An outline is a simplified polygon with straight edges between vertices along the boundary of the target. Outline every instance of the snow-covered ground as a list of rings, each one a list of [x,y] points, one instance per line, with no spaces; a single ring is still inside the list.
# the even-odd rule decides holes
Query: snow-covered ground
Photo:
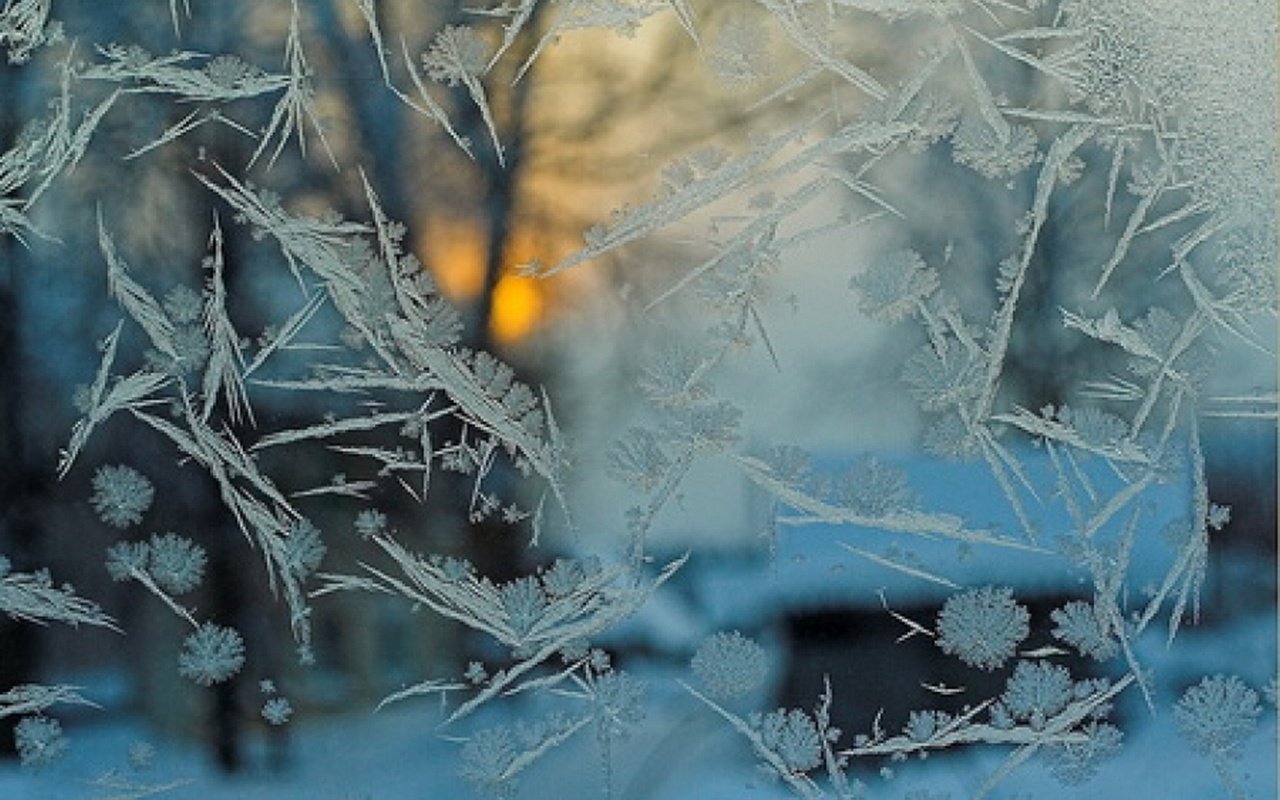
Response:
[[[110,774],[139,787],[190,781],[159,797],[214,800],[288,798],[327,800],[430,800],[474,797],[472,789],[457,776],[458,745],[437,735],[438,706],[425,702],[290,723],[284,763],[274,769],[268,744],[259,737],[249,739],[249,768],[238,776],[221,776],[198,745],[161,742],[129,716],[109,708],[65,726],[72,745],[65,759],[40,772],[0,764],[0,798],[7,800],[78,800],[151,796],[93,782]],[[1166,680],[1160,715],[1152,719],[1134,693],[1121,702],[1127,713],[1122,756],[1104,764],[1095,778],[1080,787],[1063,787],[1035,757],[997,787],[994,798],[1093,798],[1097,800],[1177,799],[1198,800],[1228,796],[1212,766],[1179,739],[1169,711],[1179,689],[1202,675],[1229,669],[1257,689],[1275,669],[1275,616],[1259,615],[1207,630],[1188,629],[1170,654],[1154,636],[1144,641],[1139,656],[1161,661],[1159,676]],[[682,664],[637,661],[626,666],[646,681],[649,699],[647,718],[629,738],[614,747],[612,784],[616,800],[770,800],[791,796],[756,769],[749,746],[729,726],[686,694],[676,681],[686,673]],[[978,748],[894,764],[873,764],[855,773],[867,784],[869,798],[968,798],[997,767],[1008,752]],[[517,797],[529,800],[568,800],[603,796],[603,764],[595,736],[585,731],[525,772]],[[1250,737],[1234,775],[1254,799],[1277,796],[1276,719],[1274,708],[1266,708],[1257,731]],[[128,765],[128,749],[137,741],[154,741],[157,753],[151,768],[136,771]],[[481,727],[510,720],[523,710],[513,705],[488,709],[476,723]],[[891,766],[891,777],[880,773],[881,766]]]
[[[647,688],[646,719],[611,751],[611,800],[769,800],[792,796],[757,768],[749,743],[678,684],[689,675],[687,656],[708,632],[738,627],[759,636],[781,665],[785,642],[774,625],[783,615],[840,598],[844,606],[878,610],[877,586],[898,606],[935,607],[948,592],[838,548],[840,540],[874,551],[888,544],[885,533],[851,526],[783,526],[778,533],[776,560],[700,553],[630,621],[601,641]],[[261,724],[246,734],[247,768],[233,777],[220,774],[199,742],[165,740],[130,714],[130,694],[118,679],[63,677],[64,682],[79,683],[104,709],[60,714],[71,747],[65,758],[39,772],[0,763],[0,800],[79,800],[136,797],[353,800],[467,799],[476,795],[457,773],[460,745],[439,735],[440,708],[431,701],[404,702],[384,709],[354,708],[322,717],[302,715],[272,741]],[[1228,796],[1215,768],[1178,737],[1171,708],[1185,688],[1214,673],[1236,674],[1256,691],[1277,673],[1277,631],[1271,579],[1259,571],[1259,557],[1239,548],[1218,553],[1205,592],[1236,599],[1229,609],[1207,597],[1205,625],[1183,627],[1173,647],[1166,647],[1164,628],[1153,626],[1135,644],[1136,660],[1155,674],[1157,716],[1152,717],[1133,687],[1120,697],[1118,724],[1126,734],[1122,754],[1081,787],[1066,787],[1054,780],[1042,760],[1034,757],[1000,784],[991,798],[1203,799]],[[869,800],[959,800],[971,797],[1008,754],[1005,749],[972,748],[901,763],[857,764],[854,774],[867,784]],[[1073,588],[1083,579],[1060,564],[1036,566],[1045,554],[1025,553],[1026,565],[1003,553],[998,564],[989,563],[982,552],[957,562],[953,543],[923,540],[911,545],[920,562],[970,586],[992,581],[1013,586],[1020,599]],[[598,742],[589,727],[523,773],[517,798],[551,800],[603,797],[605,768]],[[983,499],[996,494],[979,472],[916,459],[899,462],[917,485],[925,487],[930,509],[952,512],[1007,531],[1017,525]],[[1253,799],[1275,797],[1277,792],[1276,709],[1267,707],[1233,774]],[[451,736],[540,716],[543,701],[524,698],[489,706]],[[1148,536],[1134,549],[1131,577],[1135,586],[1163,574],[1173,553],[1159,537]],[[1148,522],[1158,529],[1182,504],[1187,487],[1176,482],[1152,490],[1146,510]],[[129,750],[137,741],[155,744],[154,764],[143,771],[130,766]],[[1046,503],[1040,529],[1051,532],[1066,525]],[[1029,473],[1044,469],[1043,457],[1025,454]],[[859,652],[849,652],[850,674],[857,675]],[[173,785],[165,794],[145,792]]]

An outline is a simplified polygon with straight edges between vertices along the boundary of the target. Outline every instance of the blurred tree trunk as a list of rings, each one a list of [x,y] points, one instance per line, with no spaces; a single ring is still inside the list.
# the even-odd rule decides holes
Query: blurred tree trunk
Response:
[[[483,277],[480,291],[463,310],[465,323],[462,344],[473,351],[489,351],[494,347],[490,331],[495,290],[502,276],[524,177],[522,156],[528,128],[528,98],[533,76],[512,87],[507,74],[483,80],[493,103],[502,113],[498,134],[505,148],[505,166],[500,163],[481,114],[463,88],[452,93],[451,112],[457,131],[471,142],[475,157],[464,166],[468,179],[481,188],[481,204],[472,211],[483,231]],[[323,0],[314,6],[319,28],[335,62],[344,65],[345,75],[338,83],[349,108],[364,166],[386,214],[405,225],[407,247],[421,243],[423,217],[439,210],[414,202],[415,187],[424,178],[405,166],[410,154],[411,111],[383,85],[381,69],[362,25],[363,40],[345,32],[336,0]],[[469,518],[470,477],[443,471],[432,476],[431,491],[425,499],[423,538],[417,545],[466,557],[494,580],[510,579],[520,569],[520,550],[509,531],[476,527]],[[414,660],[431,676],[454,674],[466,658],[452,622],[414,616]],[[504,60],[519,63],[533,48],[541,4],[513,49],[513,58]],[[438,423],[432,437],[437,441],[457,441],[462,435],[462,426],[450,416]],[[441,3],[434,9],[443,23],[471,21],[459,2]],[[346,215],[358,219],[368,214],[364,208],[351,208]],[[374,6],[383,30],[384,7]],[[441,147],[455,148],[441,133]],[[448,229],[430,235],[449,237]],[[537,376],[521,376],[537,384]],[[419,256],[430,267],[424,253]]]
[[[536,67],[513,85],[512,66],[526,62],[541,35],[546,3],[536,4],[525,26],[501,63],[503,70],[485,75],[485,88],[496,113],[503,114],[498,133],[503,146],[503,162],[499,160],[479,109],[460,86],[454,90],[454,105],[458,110],[459,131],[471,141],[476,151],[474,166],[483,193],[484,257],[483,280],[464,334],[464,345],[478,352],[492,352],[496,349],[492,329],[496,290],[505,273],[526,173],[526,146],[531,127],[529,97],[537,75]],[[496,580],[512,580],[522,571],[524,546],[515,535],[514,527],[491,519],[472,526],[474,535],[468,540],[467,555],[482,573]],[[517,372],[520,380],[535,386],[542,383],[544,376]],[[466,503],[453,502],[455,513],[465,513]],[[497,462],[495,472],[512,469],[504,462]],[[502,483],[504,476],[492,476]]]
[[[10,560],[13,570],[28,571],[45,565],[34,505],[40,481],[29,454],[23,422],[27,385],[25,363],[22,352],[22,270],[28,266],[23,247],[12,234],[0,234],[0,374],[5,375],[5,388],[0,393],[0,453],[4,454],[0,472],[0,554]],[[13,686],[36,681],[40,663],[39,626],[0,615],[0,691],[6,691]],[[21,86],[26,73],[6,64],[0,65],[0,131],[0,152],[9,147],[20,130]],[[0,755],[11,756],[16,754],[12,735],[1,735]]]

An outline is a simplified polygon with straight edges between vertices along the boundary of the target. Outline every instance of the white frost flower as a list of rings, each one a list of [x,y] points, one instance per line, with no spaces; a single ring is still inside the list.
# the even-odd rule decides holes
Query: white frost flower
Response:
[[[1261,710],[1257,693],[1244,684],[1238,677],[1219,674],[1205,678],[1199,683],[1187,689],[1175,707],[1174,715],[1178,730],[1197,752],[1213,757],[1238,758],[1244,742],[1256,729]]]
[[[492,50],[472,27],[450,25],[438,33],[430,49],[423,57],[423,63],[432,79],[453,86],[473,80],[484,73]]]
[[[1014,655],[1017,647],[1029,634],[1029,614],[1026,608],[1015,602],[1009,588],[983,587],[954,595],[948,599],[938,617],[938,645],[944,652],[957,657],[970,666],[990,671],[998,668]]]
[[[279,726],[284,724],[292,717],[293,709],[287,698],[281,697],[272,697],[265,702],[261,710],[262,717],[273,726]]]
[[[712,696],[722,699],[730,699],[743,696],[753,691],[763,682],[768,666],[765,650],[758,644],[738,631],[716,633],[703,642],[693,657],[691,664],[693,670]]]
[[[154,487],[146,477],[132,468],[122,465],[100,467],[95,474],[92,483],[94,491],[90,499],[91,504],[101,520],[112,527],[125,528],[140,522],[144,513],[149,509],[154,498]]]
[[[68,740],[63,736],[60,723],[56,720],[40,715],[23,717],[14,728],[15,745],[22,765],[26,767],[37,768],[46,766],[60,759],[65,753],[68,747]]]
[[[200,584],[204,574],[206,559],[205,550],[187,538],[171,533],[160,535],[153,535],[150,540],[150,554],[148,570],[155,582],[163,589],[173,594],[181,594],[190,591]]]
[[[179,657],[179,673],[204,687],[227,680],[238,672],[244,663],[244,645],[240,634],[234,629],[206,622],[184,640],[182,651]]]

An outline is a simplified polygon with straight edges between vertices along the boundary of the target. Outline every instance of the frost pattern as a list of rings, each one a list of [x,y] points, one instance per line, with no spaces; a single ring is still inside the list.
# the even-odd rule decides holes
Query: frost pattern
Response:
[[[1076,648],[1079,652],[1100,661],[1108,660],[1117,653],[1118,647],[1114,639],[1108,635],[1108,623],[1100,622],[1098,610],[1091,604],[1079,601],[1074,601],[1051,613],[1051,617],[1055,624],[1053,635]]]
[[[10,64],[22,64],[28,61],[36,48],[61,41],[63,36],[61,23],[50,18],[51,0],[6,0],[4,7],[0,10],[0,47],[7,49]]]
[[[265,701],[261,709],[261,717],[273,726],[280,726],[286,724],[293,714],[293,708],[288,699],[283,697],[273,697]]]
[[[62,732],[61,725],[57,720],[42,716],[29,716],[21,719],[14,728],[14,736],[19,756],[23,766],[34,768],[45,767],[61,759],[68,750],[69,742]]]
[[[1261,711],[1257,693],[1245,685],[1238,677],[1219,674],[1206,677],[1197,684],[1187,689],[1175,706],[1175,720],[1182,735],[1196,751],[1211,757],[1229,759],[1238,757],[1243,744],[1256,728]]]
[[[16,686],[0,695],[0,718],[17,715],[38,713],[56,704],[72,704],[98,707],[94,703],[81,695],[79,687],[60,685],[49,686],[32,684]]]
[[[1123,734],[1119,728],[1108,723],[1091,722],[1082,729],[1084,741],[1066,742],[1053,746],[1050,755],[1051,759],[1050,770],[1064,785],[1073,786],[1087,782],[1095,775],[1103,762],[1117,757],[1121,750]]]
[[[895,323],[914,314],[919,305],[936,291],[940,285],[937,273],[928,267],[920,254],[911,249],[887,254],[870,265],[867,270],[852,279],[851,286],[860,296],[859,310],[873,318],[886,323]]]
[[[762,649],[739,633],[713,635],[695,654],[689,695],[746,739],[763,766],[799,797],[856,796],[850,763],[980,742],[1015,748],[976,795],[982,796],[1037,749],[1064,783],[1082,782],[1120,746],[1120,731],[1104,720],[1116,694],[1134,685],[1154,712],[1159,683],[1133,643],[1158,624],[1171,644],[1182,625],[1198,620],[1212,537],[1232,524],[1233,511],[1211,500],[1198,421],[1206,415],[1275,417],[1275,396],[1213,398],[1205,395],[1223,341],[1269,353],[1254,319],[1275,312],[1274,114],[1239,111],[1275,108],[1274,7],[1248,0],[1219,15],[1179,0],[1153,11],[1147,0],[838,0],[825,4],[762,0],[752,14],[724,15],[686,0],[521,1],[472,10],[467,23],[425,28],[414,52],[372,0],[354,0],[386,96],[436,124],[469,159],[519,165],[520,135],[504,141],[511,108],[491,102],[498,80],[528,86],[535,66],[563,37],[602,30],[630,36],[650,17],[665,16],[714,77],[732,86],[742,118],[785,122],[668,158],[656,194],[586,228],[580,249],[527,271],[544,276],[630,253],[674,226],[712,216],[695,263],[679,265],[645,309],[691,300],[707,319],[703,339],[656,355],[636,384],[651,412],[607,453],[608,470],[639,495],[616,522],[628,540],[618,563],[566,558],[496,581],[457,557],[411,551],[376,502],[388,486],[422,503],[440,472],[467,478],[466,519],[531,525],[536,543],[545,508],[503,497],[509,474],[534,482],[572,529],[564,476],[571,463],[549,397],[491,354],[464,347],[464,321],[430,280],[363,169],[344,172],[368,211],[356,222],[332,210],[307,212],[274,165],[283,158],[307,169],[316,137],[335,169],[354,152],[330,146],[319,100],[338,58],[309,59],[311,29],[337,20],[326,4],[282,3],[278,69],[235,53],[151,52],[134,43],[65,44],[49,0],[3,0],[0,45],[15,68],[36,69],[45,50],[61,60],[47,71],[47,107],[0,152],[0,234],[22,244],[56,237],[37,226],[50,189],[115,142],[97,135],[103,120],[152,102],[138,118],[176,120],[116,158],[179,161],[205,125],[255,141],[246,166],[217,163],[199,151],[189,180],[215,208],[199,288],[165,287],[133,256],[119,209],[99,206],[95,228],[109,295],[126,318],[100,343],[100,366],[75,399],[80,414],[56,467],[64,478],[110,418],[151,429],[211,481],[284,606],[302,661],[311,660],[311,600],[338,592],[376,592],[459,622],[498,646],[455,680],[427,679],[383,700],[429,695],[455,700],[446,727],[509,694],[545,691],[569,710],[463,737],[462,774],[479,789],[507,797],[525,768],[588,727],[604,752],[643,716],[644,687],[589,642],[631,615],[691,557],[655,567],[649,539],[697,464],[739,471],[771,500],[773,523],[874,528],[878,533],[1056,556],[1091,582],[1092,596],[1051,612],[1056,640],[1125,671],[1115,682],[1074,680],[1048,644],[1015,665],[1004,692],[957,713],[914,711],[898,736],[875,726],[846,743],[830,722],[833,692],[825,685],[812,710],[791,707],[744,719],[718,703],[750,691],[767,669]],[[920,156],[989,186],[996,252],[974,255],[963,242],[895,241],[850,280],[861,314],[913,337],[898,377],[925,420],[924,449],[990,474],[1018,525],[999,531],[926,504],[900,469],[872,457],[829,471],[791,447],[741,453],[751,408],[719,393],[719,379],[744,352],[758,351],[781,370],[785,358],[769,337],[768,303],[799,246],[821,237],[914,220],[883,166]],[[996,670],[1013,658],[1029,632],[1029,614],[1007,588],[967,588],[895,546],[879,551],[841,540],[832,544],[881,568],[952,590],[932,631],[888,607],[885,613],[975,669]],[[168,532],[107,547],[107,574],[142,587],[191,626],[178,668],[202,686],[224,681],[242,669],[245,645],[235,630],[202,620],[175,598],[199,587],[207,557],[195,542]],[[1211,759],[1233,797],[1244,792],[1227,768],[1260,717],[1256,694],[1237,679],[1214,675],[1185,692],[1173,717],[1192,747]],[[230,211],[232,224],[274,247],[298,289],[257,339],[238,331],[219,215]],[[1106,364],[1088,380],[1033,399],[1008,374],[1036,338],[1026,323],[1045,302],[1058,311],[1063,334]],[[16,572],[0,556],[0,610],[16,620],[115,627],[111,617],[42,570]],[[1161,532],[1172,553],[1166,571],[1135,603],[1127,570],[1148,530],[1148,491],[1183,477],[1192,485],[1186,518]],[[74,687],[26,685],[0,694],[0,716],[21,715],[19,750],[33,764],[66,747],[47,706],[87,702]],[[104,466],[93,475],[90,504],[106,526],[122,531],[143,521],[157,488],[132,467]],[[1103,209],[1086,239],[1104,248],[1063,254],[1087,285],[1047,300],[1057,232],[1084,196]],[[318,445],[362,466],[307,487],[281,486],[260,455]],[[359,403],[278,429],[254,414],[260,390]],[[311,503],[335,503],[376,556],[353,568],[310,519]],[[868,69],[850,34],[865,23],[922,45]],[[189,3],[168,2],[174,37],[182,41]],[[266,102],[265,125],[240,121],[242,101]],[[327,315],[345,326],[337,342],[314,342]],[[272,696],[262,709],[269,722],[288,718],[288,700]],[[361,434],[398,430],[398,446],[364,444]],[[816,199],[836,193],[848,203],[824,220]],[[1036,518],[1047,507],[1070,521],[1045,532]],[[1028,446],[1047,457],[1049,478],[1032,470]],[[432,436],[441,419],[456,426],[443,442]]]
[[[693,657],[691,667],[711,697],[718,699],[732,699],[749,694],[761,685],[768,668],[766,653],[762,647],[737,631],[716,633],[703,642]]]
[[[819,765],[821,758],[821,745],[817,729],[812,719],[800,709],[779,709],[766,714],[757,721],[761,740],[768,749],[775,753],[790,772],[803,773]]]
[[[1185,691],[1174,707],[1174,720],[1183,739],[1197,752],[1209,759],[1232,800],[1238,800],[1250,796],[1236,776],[1231,763],[1240,758],[1245,742],[1256,730],[1261,710],[1257,693],[1234,675],[1216,674],[1205,678]]]
[[[155,493],[154,486],[144,475],[125,465],[103,466],[95,473],[93,480],[93,494],[89,500],[99,517],[106,524],[116,528],[126,528],[141,522],[143,515],[151,506]]]
[[[114,628],[114,621],[95,603],[77,595],[70,584],[55,585],[49,572],[45,569],[29,573],[11,571],[11,562],[5,557],[0,555],[0,611],[14,619],[35,622],[58,621],[74,625],[84,624],[110,628]]]
[[[201,583],[204,575],[206,559],[204,549],[190,540],[172,533],[151,536],[149,543],[149,558],[147,569],[160,587],[172,594],[181,594],[191,591]]]
[[[956,656],[970,666],[989,671],[1000,667],[1015,654],[1017,646],[1028,636],[1030,616],[1027,609],[1014,601],[1011,589],[1003,587],[984,587],[952,596],[944,605],[937,620],[938,637],[937,644],[944,652]]]
[[[184,640],[178,663],[179,673],[203,686],[208,686],[225,681],[240,671],[245,659],[243,640],[235,629],[205,622]]]
[[[1019,661],[1007,683],[1006,688],[1001,700],[1005,709],[1014,720],[1027,722],[1037,729],[1043,727],[1047,719],[1066,708],[1073,696],[1073,684],[1069,671],[1064,667],[1044,661],[1025,661]]]

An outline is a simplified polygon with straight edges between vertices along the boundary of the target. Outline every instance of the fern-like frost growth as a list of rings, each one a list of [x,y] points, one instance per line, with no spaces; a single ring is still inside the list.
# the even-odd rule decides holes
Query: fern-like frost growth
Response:
[[[65,754],[69,745],[68,739],[63,735],[60,723],[54,719],[42,716],[29,716],[20,720],[14,729],[14,737],[17,751],[23,766],[33,768],[45,767],[61,759]]]
[[[107,465],[99,468],[93,479],[93,492],[90,501],[95,511],[103,522],[115,528],[126,528],[141,522],[143,515],[150,507],[154,498],[154,487],[146,477],[132,468],[124,465]]]
[[[280,726],[286,724],[293,714],[293,708],[288,699],[283,697],[272,697],[265,701],[261,710],[261,715],[265,721],[274,726]]]
[[[760,645],[737,631],[716,633],[703,642],[693,657],[691,666],[695,674],[706,688],[708,696],[718,699],[731,699],[741,697],[755,691],[764,680],[768,667],[765,651]]]
[[[1180,733],[1197,752],[1212,757],[1238,758],[1244,743],[1256,728],[1261,711],[1258,694],[1237,677],[1219,674],[1203,678],[1201,682],[1187,689],[1175,706],[1174,718]]]
[[[183,647],[179,657],[179,673],[203,686],[210,686],[227,680],[239,672],[244,662],[244,643],[239,633],[234,629],[210,623],[204,623],[184,640]]]
[[[1119,649],[1116,641],[1109,636],[1107,630],[1100,622],[1095,607],[1091,604],[1080,601],[1074,601],[1054,611],[1050,615],[1055,625],[1052,634],[1057,638],[1071,645],[1083,654],[1100,661],[1105,661],[1115,656]]]
[[[976,668],[989,671],[997,669],[1015,654],[1017,646],[1028,636],[1030,616],[1026,608],[1015,602],[1010,588],[984,587],[954,595],[946,601],[938,617],[937,626],[937,644],[945,652]]]
[[[1095,775],[1102,763],[1117,756],[1120,752],[1124,733],[1115,726],[1108,723],[1090,722],[1080,732],[1086,737],[1084,741],[1071,741],[1053,745],[1050,750],[1050,769],[1053,775],[1064,784],[1072,786],[1087,782]]]
[[[1024,661],[1018,663],[1006,686],[1002,699],[1004,707],[1014,720],[1027,722],[1034,728],[1038,729],[1044,725],[1045,720],[1063,710],[1073,698],[1074,687],[1069,671],[1064,667],[1040,660]]]
[[[800,709],[779,709],[768,713],[758,719],[759,736],[764,745],[778,757],[791,773],[803,773],[819,765],[822,755],[822,742],[813,718]]]
[[[172,533],[152,536],[149,542],[149,557],[147,569],[157,584],[170,594],[183,594],[196,588],[202,582],[207,558],[203,548],[186,538]]]

